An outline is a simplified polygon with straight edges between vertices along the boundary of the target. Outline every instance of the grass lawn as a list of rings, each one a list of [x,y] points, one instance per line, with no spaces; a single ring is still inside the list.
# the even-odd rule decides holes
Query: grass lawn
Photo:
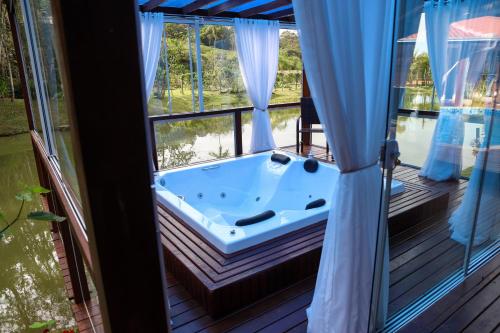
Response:
[[[28,125],[24,105],[24,101],[21,99],[16,99],[12,103],[10,99],[0,99],[0,136],[7,136],[17,134],[24,133],[28,131]]]
[[[247,97],[246,92],[234,93],[221,93],[217,91],[212,91],[204,90],[204,100],[205,110],[218,110],[246,106],[250,106],[251,104]],[[172,109],[173,113],[179,113],[192,112],[192,101],[191,90],[184,89],[184,95],[179,88],[172,90]],[[274,91],[271,100],[271,104],[285,103],[290,102],[299,102],[302,92],[300,86],[296,89],[291,89],[287,88],[283,89],[279,88]],[[148,103],[149,111],[151,115],[168,113],[168,96],[160,100],[153,95]],[[196,111],[198,111],[198,98],[196,89],[195,94]]]

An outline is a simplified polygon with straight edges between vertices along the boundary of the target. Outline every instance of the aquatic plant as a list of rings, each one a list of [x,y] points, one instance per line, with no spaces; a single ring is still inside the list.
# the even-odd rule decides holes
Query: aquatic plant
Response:
[[[12,221],[8,222],[6,226],[0,230],[0,240],[10,228],[16,223],[23,220],[44,221],[51,222],[49,221],[61,222],[65,220],[66,218],[57,215],[51,212],[47,211],[34,211],[30,212],[23,217],[22,216],[23,209],[26,202],[33,201],[33,198],[39,195],[51,193],[49,190],[40,186],[31,186],[26,188],[22,191],[15,195],[15,198],[20,201],[21,201],[19,209],[17,214]],[[6,221],[6,217],[0,210],[0,221]]]

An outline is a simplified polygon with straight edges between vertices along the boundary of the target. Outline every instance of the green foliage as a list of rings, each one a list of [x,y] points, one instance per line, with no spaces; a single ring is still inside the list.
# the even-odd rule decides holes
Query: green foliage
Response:
[[[40,186],[30,186],[32,187],[27,187],[21,192],[17,194],[16,194],[15,198],[20,201],[32,201],[33,199],[33,195],[50,193],[50,190],[47,189]]]
[[[414,59],[409,69],[408,76],[408,81],[413,82],[417,85],[428,86],[433,84],[431,70],[428,55],[425,53],[417,55]]]
[[[50,221],[61,222],[66,220],[66,218],[64,217],[58,216],[50,212],[42,211],[34,211],[36,212],[31,212],[27,215],[27,219],[41,221]]]
[[[49,321],[40,322],[36,322],[30,325],[29,328],[34,329],[45,329],[45,328],[49,329],[54,327],[56,323],[56,321],[54,320],[47,320]]]
[[[40,186],[28,186],[21,192],[16,194],[15,198],[21,202],[18,212],[15,218],[3,228],[0,231],[0,240],[7,230],[13,225],[21,219],[21,214],[23,210],[25,202],[32,202],[34,195],[46,194],[51,191]],[[28,213],[25,219],[35,220],[40,221],[50,221],[61,222],[65,220],[65,218],[56,215],[50,212],[42,211],[36,211]]]

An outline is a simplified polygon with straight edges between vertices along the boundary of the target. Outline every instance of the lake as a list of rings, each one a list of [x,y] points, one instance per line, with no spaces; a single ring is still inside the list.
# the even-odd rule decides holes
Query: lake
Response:
[[[0,332],[37,332],[27,327],[35,322],[39,321],[56,320],[58,329],[74,326],[74,321],[64,287],[63,280],[53,245],[48,222],[36,222],[20,221],[9,229],[8,233],[0,241]],[[21,201],[15,200],[14,196],[26,186],[38,184],[37,172],[31,146],[31,142],[28,133],[9,137],[0,137],[0,209],[6,216],[7,220],[11,220],[17,213]],[[41,204],[39,200],[26,204],[24,212],[42,209]],[[6,226],[5,221],[0,221],[0,226]]]

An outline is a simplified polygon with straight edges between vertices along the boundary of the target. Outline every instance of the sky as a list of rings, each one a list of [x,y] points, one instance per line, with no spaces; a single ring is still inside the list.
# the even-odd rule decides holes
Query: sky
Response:
[[[427,53],[426,33],[425,20],[425,15],[426,14],[422,13],[419,25],[417,38],[416,41],[414,54],[417,55],[424,53]]]

